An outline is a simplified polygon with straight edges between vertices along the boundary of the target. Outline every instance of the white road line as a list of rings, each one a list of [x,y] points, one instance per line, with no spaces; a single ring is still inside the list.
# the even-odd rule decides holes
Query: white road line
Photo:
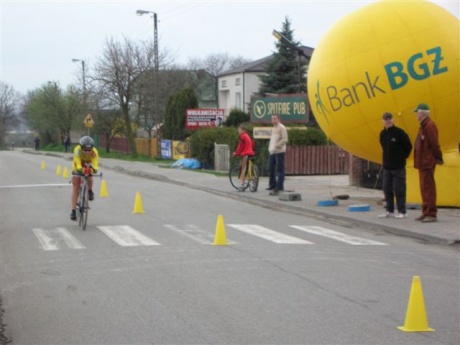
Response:
[[[213,244],[214,240],[214,235],[207,232],[201,229],[194,225],[186,225],[182,228],[169,224],[165,224],[164,227],[188,238],[202,244]],[[237,242],[231,240],[227,238],[227,244],[236,244]]]
[[[75,249],[83,249],[86,247],[78,241],[67,229],[63,228],[46,229],[38,228],[34,228],[33,231],[40,243],[42,249],[49,251],[54,250],[60,250],[59,244],[63,242],[68,248]]]
[[[98,226],[99,229],[106,235],[114,241],[121,246],[145,246],[160,245],[159,243],[146,236],[134,229],[129,226],[125,225],[119,226]]]
[[[354,245],[387,245],[387,244],[380,242],[362,238],[358,237],[350,236],[340,232],[317,226],[302,226],[290,225],[290,227],[312,234],[332,239]]]
[[[71,185],[70,183],[67,183],[63,184],[37,184],[19,185],[0,186],[0,189],[13,188],[21,188],[40,187],[70,187]]]
[[[280,233],[275,231],[258,225],[248,224],[228,224],[228,226],[240,231],[277,243],[282,244],[314,244],[314,243],[298,238]]]

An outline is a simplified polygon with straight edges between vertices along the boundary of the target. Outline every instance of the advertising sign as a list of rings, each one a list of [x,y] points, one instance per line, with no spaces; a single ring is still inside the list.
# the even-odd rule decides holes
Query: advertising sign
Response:
[[[257,96],[251,97],[250,114],[251,122],[260,123],[271,123],[271,115],[279,115],[282,123],[283,122],[307,123],[309,119],[309,104],[306,94],[294,94],[290,95],[278,95],[271,97],[265,97]]]
[[[161,143],[161,158],[170,159],[172,159],[172,141],[170,140],[163,140],[162,138]]]
[[[224,109],[210,108],[208,109],[201,108],[197,109],[186,109],[186,129],[195,129],[203,127],[218,127],[222,126],[223,121],[224,117]]]

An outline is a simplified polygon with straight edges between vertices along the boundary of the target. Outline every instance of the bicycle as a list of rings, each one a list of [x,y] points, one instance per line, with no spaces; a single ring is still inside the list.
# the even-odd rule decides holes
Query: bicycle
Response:
[[[77,176],[81,178],[80,181],[79,192],[77,202],[77,209],[78,215],[77,213],[78,223],[80,227],[81,225],[82,230],[85,230],[87,225],[88,215],[90,209],[89,204],[89,194],[88,181],[88,177],[92,176],[93,177],[102,177],[102,173],[98,174],[91,175],[89,174],[85,174],[77,172],[72,174],[73,176]]]
[[[241,173],[241,162],[237,165],[232,166],[229,171],[229,179],[232,186],[237,190],[243,187],[244,190],[248,189],[252,192],[256,192],[258,187],[259,177],[259,170],[257,165],[253,161],[253,157],[249,157],[246,167],[245,178],[243,185],[241,185],[240,177]]]

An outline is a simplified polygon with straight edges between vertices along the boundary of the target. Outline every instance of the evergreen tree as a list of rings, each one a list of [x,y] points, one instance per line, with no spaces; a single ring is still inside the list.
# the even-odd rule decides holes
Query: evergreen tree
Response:
[[[281,94],[304,93],[306,92],[306,64],[305,59],[299,59],[299,51],[300,43],[293,40],[293,33],[290,20],[286,16],[281,33],[288,41],[282,38],[275,43],[277,50],[274,54],[274,58],[269,62],[265,75],[259,77],[261,81],[261,85],[259,89],[260,94],[272,93]]]
[[[186,123],[186,109],[198,108],[198,100],[192,88],[185,88],[177,94],[169,98],[165,113],[165,116],[163,128],[163,137],[172,140],[183,140],[186,135],[185,127]]]

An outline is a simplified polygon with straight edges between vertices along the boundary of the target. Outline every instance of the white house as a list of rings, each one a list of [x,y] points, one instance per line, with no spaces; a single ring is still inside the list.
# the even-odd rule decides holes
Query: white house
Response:
[[[223,109],[226,118],[232,109],[236,108],[249,113],[249,107],[252,95],[257,94],[261,83],[259,77],[259,76],[264,75],[269,62],[273,59],[273,55],[271,55],[227,71],[221,74],[217,77],[218,87],[218,108]],[[313,48],[301,46],[303,56],[301,58],[309,61],[313,52]],[[303,57],[308,55],[308,58]]]

